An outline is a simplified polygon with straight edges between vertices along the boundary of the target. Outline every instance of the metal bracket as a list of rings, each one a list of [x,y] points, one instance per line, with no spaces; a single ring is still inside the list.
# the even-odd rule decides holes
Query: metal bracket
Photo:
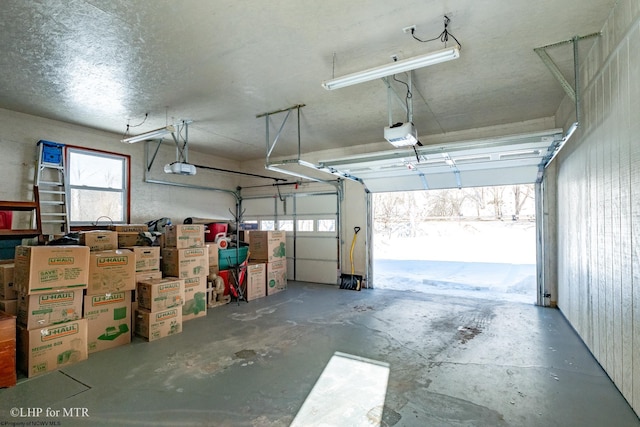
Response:
[[[394,124],[392,114],[392,98],[395,98],[400,104],[406,115],[406,122],[413,122],[413,100],[412,96],[407,96],[403,99],[391,85],[390,77],[383,77],[382,80],[387,88],[387,96],[388,118],[390,127]],[[408,77],[407,88],[409,94],[412,94],[412,81],[413,71],[407,73]]]
[[[569,98],[575,103],[576,117],[576,123],[580,124],[580,105],[581,101],[580,84],[579,65],[578,42],[588,38],[598,37],[602,33],[594,33],[584,36],[575,36],[571,39],[548,45],[540,47],[534,49],[534,51],[540,58],[560,84]],[[574,87],[569,83],[547,52],[549,48],[561,46],[568,44],[572,44],[573,48],[574,70]]]
[[[181,162],[188,163],[188,125],[193,122],[190,120],[184,120],[174,125],[176,131],[171,133],[173,139],[176,147],[176,161]],[[159,151],[159,149],[163,141],[163,138],[158,138],[156,146],[153,155],[149,158],[149,144],[155,141],[145,141],[146,156],[149,160],[146,164],[147,171],[150,171],[152,166]]]

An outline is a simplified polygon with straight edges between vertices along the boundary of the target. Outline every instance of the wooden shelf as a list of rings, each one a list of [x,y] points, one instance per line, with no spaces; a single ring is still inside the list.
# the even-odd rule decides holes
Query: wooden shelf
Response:
[[[36,219],[36,227],[33,229],[0,229],[0,239],[13,239],[39,237],[40,239],[42,232],[42,226],[40,214],[40,207],[38,186],[34,186],[34,195],[35,201],[0,201],[0,211],[20,211],[24,212],[33,211]]]

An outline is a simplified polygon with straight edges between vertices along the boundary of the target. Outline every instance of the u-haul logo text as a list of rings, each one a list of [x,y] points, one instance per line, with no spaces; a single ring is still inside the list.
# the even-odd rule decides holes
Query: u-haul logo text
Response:
[[[74,257],[53,257],[48,259],[48,264],[51,265],[73,265],[75,261]]]
[[[180,282],[173,282],[171,283],[163,284],[159,285],[158,290],[160,293],[167,292],[171,292],[177,290],[179,290],[180,286]]]
[[[190,233],[191,234],[198,234],[201,232],[201,228],[196,226],[184,226],[181,228],[181,232],[186,234]]]
[[[74,299],[74,292],[59,292],[61,293],[49,294],[44,294],[39,297],[39,302],[41,305],[52,304],[62,302],[72,302]]]
[[[53,328],[49,328],[42,331],[41,340],[44,342],[53,340],[76,334],[79,332],[79,327],[77,323],[68,323],[61,326]]]
[[[110,256],[106,257],[97,258],[97,266],[100,267],[114,266],[123,265],[128,265],[128,257],[124,256]]]
[[[160,321],[169,319],[177,317],[177,310],[173,309],[175,310],[170,310],[162,312],[157,313],[155,317],[155,321]]]
[[[117,292],[119,293],[114,293],[102,295],[92,296],[92,305],[97,306],[120,303],[125,301],[125,292]]]
[[[184,256],[187,257],[199,257],[204,256],[204,250],[199,248],[194,248],[192,249],[186,249],[184,253]]]

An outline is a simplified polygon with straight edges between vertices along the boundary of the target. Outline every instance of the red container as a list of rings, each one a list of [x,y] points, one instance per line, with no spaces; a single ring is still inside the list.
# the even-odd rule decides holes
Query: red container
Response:
[[[12,211],[0,211],[0,229],[12,229]]]
[[[228,223],[210,223],[206,225],[208,230],[205,234],[205,241],[214,242],[217,235],[221,233],[227,233],[228,227]]]
[[[222,270],[218,272],[218,276],[222,278],[224,281],[225,290],[224,291],[224,295],[228,295],[230,294],[230,290],[229,279],[230,274],[229,270]]]

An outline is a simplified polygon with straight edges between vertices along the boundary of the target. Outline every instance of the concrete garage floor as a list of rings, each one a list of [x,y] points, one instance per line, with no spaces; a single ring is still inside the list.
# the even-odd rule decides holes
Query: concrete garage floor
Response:
[[[640,421],[558,310],[511,302],[499,302],[390,290],[345,291],[329,285],[291,283],[287,291],[249,303],[233,304],[209,310],[207,317],[186,322],[182,334],[150,343],[136,337],[130,345],[90,355],[89,360],[40,377],[20,380],[18,386],[0,391],[0,422],[59,421],[59,425],[170,426],[288,426],[297,414],[330,360],[333,367],[347,366],[343,376],[349,380],[336,388],[341,373],[323,376],[315,402],[306,402],[304,417],[296,419],[296,425],[469,426],[640,426]],[[86,408],[89,418],[65,417],[13,418],[10,411],[12,407],[53,409]],[[386,390],[373,390],[387,381],[370,382],[369,370],[357,368],[360,358],[373,359],[375,375],[390,367]],[[333,364],[335,351],[354,356],[346,359],[351,365]],[[375,394],[386,396],[384,403],[371,401],[371,409],[360,406]],[[322,424],[323,415],[332,415],[332,424]]]

